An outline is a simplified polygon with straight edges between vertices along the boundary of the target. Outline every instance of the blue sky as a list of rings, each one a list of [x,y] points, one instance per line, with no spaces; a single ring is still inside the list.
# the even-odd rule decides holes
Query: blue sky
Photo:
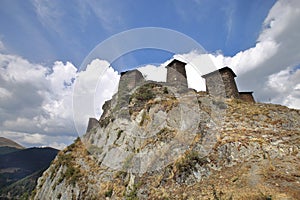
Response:
[[[64,1],[56,0],[0,0],[0,135],[14,140],[26,146],[40,146],[44,145],[59,148],[71,143],[78,134],[74,123],[72,103],[75,79],[85,80],[93,101],[87,98],[80,99],[89,106],[79,109],[82,118],[77,119],[82,126],[86,126],[88,117],[100,117],[102,103],[111,97],[118,84],[119,75],[116,69],[126,70],[143,65],[142,71],[145,75],[150,71],[154,72],[153,78],[164,74],[164,63],[172,57],[173,53],[155,49],[145,49],[134,51],[119,57],[111,63],[101,57],[91,60],[85,70],[80,70],[81,63],[95,47],[116,34],[136,28],[151,27],[166,28],[183,34],[199,43],[206,51],[206,55],[217,69],[229,65],[237,75],[237,84],[240,91],[254,91],[254,96],[257,101],[274,103],[300,109],[300,1],[296,0],[178,0],[150,1],[68,0]],[[201,64],[204,55],[192,51],[177,55],[194,61]],[[190,73],[187,80],[198,85],[199,78]],[[87,92],[84,87],[77,90]],[[114,67],[104,71],[109,65]]]
[[[219,1],[181,1],[112,1],[18,1],[2,0],[0,8],[0,37],[8,52],[19,55],[35,63],[45,63],[50,66],[56,60],[72,62],[75,66],[79,66],[86,55],[98,44],[112,35],[129,29],[148,26],[169,28],[185,34],[194,39],[210,52],[221,51],[225,55],[231,56],[254,45],[260,32],[264,20],[275,1],[271,0],[262,1],[258,0],[244,1],[225,0]],[[143,62],[144,55],[140,55],[138,63]],[[160,59],[154,55],[153,59]]]

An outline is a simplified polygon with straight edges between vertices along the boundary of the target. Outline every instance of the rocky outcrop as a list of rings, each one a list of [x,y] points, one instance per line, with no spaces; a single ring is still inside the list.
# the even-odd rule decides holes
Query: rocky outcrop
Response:
[[[89,128],[85,136],[77,141],[59,154],[50,167],[39,180],[33,199],[188,199],[297,199],[300,195],[300,111],[287,108],[283,106],[269,104],[249,103],[236,99],[225,99],[212,97],[203,92],[196,93],[192,90],[188,90],[183,93],[178,93],[174,87],[149,82],[132,91],[129,96],[125,107],[119,108],[117,99],[112,99],[109,109],[96,126]]]

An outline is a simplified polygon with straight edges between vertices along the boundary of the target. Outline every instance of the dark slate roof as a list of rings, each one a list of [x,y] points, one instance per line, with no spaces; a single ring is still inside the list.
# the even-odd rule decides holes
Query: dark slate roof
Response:
[[[224,67],[220,69],[214,71],[204,75],[202,75],[202,78],[205,78],[216,73],[221,73],[225,71],[229,71],[234,75],[232,76],[236,77],[236,75],[231,68],[230,68],[226,66],[227,67]]]
[[[176,59],[173,59],[166,67],[166,68],[172,66],[175,62],[178,63],[186,65],[187,63],[180,61]]]
[[[254,92],[252,91],[248,91],[244,92],[239,92],[239,94],[252,94]]]
[[[122,76],[127,73],[138,72],[136,73],[141,73],[139,70],[136,69],[132,70],[124,71],[120,73],[121,75]]]

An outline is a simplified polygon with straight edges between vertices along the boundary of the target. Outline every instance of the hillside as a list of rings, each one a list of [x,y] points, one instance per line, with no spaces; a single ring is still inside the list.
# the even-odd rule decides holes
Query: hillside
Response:
[[[44,170],[49,166],[51,162],[57,154],[58,150],[51,148],[29,148],[27,149],[23,149],[0,155],[0,195],[1,199],[6,199],[6,197],[13,197],[15,198],[20,196],[24,193],[30,194],[34,187],[35,187],[38,176],[36,174],[41,175]]]
[[[127,97],[114,96],[112,100],[106,103],[104,112],[99,121],[91,119],[87,132],[81,140],[77,139],[75,143],[59,153],[51,165],[39,180],[33,195],[34,199],[210,199],[300,199],[300,111],[277,105],[257,103],[249,103],[234,99],[214,98],[202,92],[197,93],[192,90],[181,91],[180,95],[172,86],[167,88],[158,84],[148,83],[136,90]],[[129,102],[124,104],[124,98]]]
[[[12,199],[25,200],[29,199],[31,193],[34,189],[36,185],[37,181],[37,180],[42,174],[45,169],[41,169],[43,170],[37,171],[35,172],[26,177],[21,179],[16,182],[13,183],[8,186],[1,189],[0,190],[0,199],[3,200],[8,199],[6,200]]]
[[[13,141],[9,139],[2,137],[0,137],[0,155],[1,155],[13,152],[18,151],[22,149],[24,149],[24,147]]]
[[[9,139],[2,137],[0,137],[0,147],[11,147],[19,149],[24,149],[24,147],[17,143]]]

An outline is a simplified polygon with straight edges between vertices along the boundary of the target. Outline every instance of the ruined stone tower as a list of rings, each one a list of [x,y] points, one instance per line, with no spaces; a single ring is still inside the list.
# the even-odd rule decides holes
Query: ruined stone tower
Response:
[[[239,92],[239,96],[241,100],[252,103],[256,102],[255,101],[253,96],[253,92],[251,91],[249,92]]]
[[[213,96],[219,96],[227,98],[239,98],[239,93],[236,84],[235,79],[236,75],[229,67],[225,67],[207,74],[202,76],[205,79],[206,83],[206,87],[207,93],[211,94]]]
[[[141,72],[137,70],[129,70],[131,71],[122,72],[121,75],[118,88],[118,106],[121,108],[128,105],[128,103],[130,96],[131,91],[138,86],[142,85],[142,84],[145,80]]]
[[[121,72],[120,83],[119,81],[119,86],[118,90],[125,90],[129,91],[133,89],[139,85],[144,81],[144,78],[141,72],[137,70],[129,70],[131,71]]]
[[[187,81],[187,79],[185,67],[186,63],[182,62],[178,60],[175,59],[172,61],[166,66],[167,70],[167,83],[176,86],[182,86],[186,87],[188,86]]]

